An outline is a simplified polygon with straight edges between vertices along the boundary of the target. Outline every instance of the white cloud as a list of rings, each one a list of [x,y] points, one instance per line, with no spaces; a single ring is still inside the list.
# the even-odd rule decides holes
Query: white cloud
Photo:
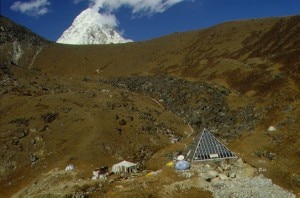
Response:
[[[93,16],[97,16],[96,21],[100,24],[106,24],[114,27],[118,27],[118,21],[114,13],[116,11],[121,7],[125,7],[130,9],[133,15],[143,16],[147,15],[151,15],[157,13],[161,13],[165,11],[169,8],[181,2],[186,1],[194,1],[192,0],[73,0],[73,3],[80,3],[81,1],[85,1],[89,2],[89,6],[93,11],[98,13],[98,17],[97,15],[93,15]]]
[[[17,1],[12,4],[10,8],[14,11],[18,11],[24,14],[26,14],[32,16],[40,16],[45,14],[48,13],[49,10],[47,6],[51,5],[49,4],[51,3],[47,1],[49,0],[32,0],[29,2],[25,2]]]
[[[98,13],[96,14],[91,15],[95,19],[91,19],[91,20],[95,20],[96,21],[100,24],[105,25],[109,25],[115,27],[117,27],[118,23],[117,25],[118,20],[117,20],[116,16],[108,13],[101,13],[101,14],[97,11],[93,9],[92,10],[92,11]]]
[[[112,26],[117,27],[118,25],[118,21],[113,12],[117,10],[122,7],[126,7],[130,9],[131,9],[133,15],[137,15],[142,16],[147,15],[151,15],[155,13],[161,13],[176,4],[185,1],[190,1],[188,0],[88,0],[89,2],[89,7],[96,12],[97,12],[101,15],[97,21],[102,24],[108,24]],[[84,0],[72,0],[75,2],[79,2]]]
[[[135,14],[139,13],[142,14],[146,14],[161,13],[163,12],[174,5],[183,1],[185,0],[89,0],[90,2],[90,6],[95,9],[97,9],[103,12],[103,11],[108,12],[112,12],[123,6],[124,6],[128,7],[132,9],[132,13]]]

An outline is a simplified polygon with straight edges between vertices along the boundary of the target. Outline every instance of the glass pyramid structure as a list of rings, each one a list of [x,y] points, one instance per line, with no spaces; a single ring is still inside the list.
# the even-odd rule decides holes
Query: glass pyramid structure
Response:
[[[237,158],[235,154],[229,150],[226,146],[216,139],[213,134],[212,134],[206,129],[204,129],[200,137],[196,148],[193,156],[192,161],[202,161],[219,160],[233,158]]]

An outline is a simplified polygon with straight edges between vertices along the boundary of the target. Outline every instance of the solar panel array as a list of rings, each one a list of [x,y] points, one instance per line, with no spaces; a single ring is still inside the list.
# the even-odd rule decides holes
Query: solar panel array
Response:
[[[220,159],[236,158],[236,155],[228,149],[225,145],[220,142],[206,129],[204,129],[201,135],[194,154],[192,161],[204,161]]]

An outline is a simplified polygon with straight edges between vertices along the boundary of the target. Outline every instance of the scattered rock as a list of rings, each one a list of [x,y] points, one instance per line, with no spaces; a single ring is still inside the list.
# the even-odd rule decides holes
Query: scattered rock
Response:
[[[214,198],[215,197],[269,197],[280,198],[284,197],[289,198],[295,198],[295,195],[291,193],[286,191],[278,186],[272,183],[272,181],[260,175],[253,178],[248,178],[236,179],[232,181],[229,180],[219,181],[218,186],[214,183],[210,189],[213,193]]]
[[[200,178],[201,177],[206,180],[209,181],[213,180],[212,179],[217,177],[218,173],[218,172],[214,170],[210,170],[206,172],[200,174]]]
[[[31,141],[30,141],[32,145],[35,145],[36,144],[36,140],[35,139],[31,139]]]
[[[65,171],[73,171],[75,168],[76,167],[72,164],[70,164],[65,167]]]
[[[30,158],[31,163],[33,163],[37,161],[38,160],[38,156],[37,158],[36,154],[32,154],[31,153]]]
[[[201,186],[202,189],[208,190],[212,192],[214,197],[220,198],[225,197],[270,197],[279,198],[284,197],[291,198],[295,198],[294,194],[286,191],[278,186],[272,183],[272,180],[264,177],[263,175],[255,176],[257,170],[248,164],[243,162],[243,161],[240,157],[237,161],[231,164],[227,164],[231,167],[229,171],[224,171],[224,173],[219,173],[215,170],[224,165],[223,162],[218,164],[213,163],[204,165],[200,164],[191,166],[191,172],[199,174],[194,175],[200,175],[200,177],[207,181],[207,186]],[[292,178],[295,178],[295,184],[300,179],[299,175],[294,174]],[[194,179],[192,176],[190,180]]]
[[[119,127],[118,128],[117,126],[116,131],[120,136],[122,133],[122,129]]]
[[[207,174],[208,174],[210,178],[214,178],[217,177],[218,173],[217,171],[213,170],[209,170]]]
[[[258,170],[259,173],[266,172],[266,168],[259,167]]]
[[[48,129],[49,127],[49,125],[47,124],[43,126],[42,126],[39,131],[40,132],[42,132]]]
[[[226,171],[231,169],[231,165],[226,163],[223,162],[225,161],[221,162],[221,167],[223,171]],[[241,163],[241,162],[240,161],[240,163]]]
[[[223,188],[225,186],[223,181],[219,181],[221,180],[218,178],[214,178],[212,182],[211,183],[212,187],[219,189]]]
[[[270,160],[275,160],[276,158],[276,157],[275,153],[270,152],[266,150],[257,150],[256,152],[255,150],[255,155],[261,158],[264,157],[262,158],[266,158]]]
[[[231,172],[233,173],[230,173],[229,177],[231,178],[235,178],[236,177],[236,173],[235,172]]]
[[[32,132],[36,132],[38,130],[35,128],[30,128],[29,131]]]
[[[226,175],[222,174],[218,174],[218,177],[222,180],[227,180],[228,178]]]
[[[126,120],[125,119],[121,119],[119,122],[120,125],[126,125]]]
[[[300,175],[298,174],[293,174],[292,177],[292,181],[293,185],[294,185],[298,187],[300,187]]]
[[[217,178],[213,178],[212,181],[211,179],[212,185],[217,182],[219,182],[220,178],[219,177],[215,177]]]
[[[231,92],[224,87],[219,87],[202,82],[192,82],[164,75],[157,75],[155,76],[150,76],[120,77],[107,80],[100,80],[101,82],[110,84],[119,88],[148,95],[156,100],[164,101],[163,102],[164,107],[168,109],[185,120],[192,125],[195,130],[200,130],[204,125],[208,128],[215,128],[214,133],[225,139],[231,139],[236,137],[243,131],[253,129],[255,126],[256,122],[261,116],[256,109],[254,104],[242,107],[235,110],[229,110],[225,97]],[[139,119],[147,120],[153,123],[157,118],[152,114],[154,113],[144,112],[140,114]],[[109,106],[113,109],[115,107]]]
[[[244,163],[242,159],[240,157],[235,163],[236,166],[241,167],[242,167]]]
[[[212,167],[208,164],[207,164],[204,166],[208,169],[210,169]]]
[[[15,137],[13,137],[12,141],[11,139],[11,144],[14,145],[18,145],[19,143],[19,138]]]
[[[169,138],[172,144],[173,144],[179,141],[179,138],[177,137],[171,137]]]
[[[20,139],[26,137],[28,135],[28,131],[27,130],[22,128],[18,128],[15,132],[16,133],[16,137]]]
[[[217,169],[216,169],[219,173],[223,173],[223,169],[221,167],[217,167]]]
[[[53,113],[49,113],[42,115],[42,119],[43,118],[45,123],[50,123],[54,121],[58,115],[58,113],[54,112]]]
[[[16,124],[18,126],[28,126],[29,124],[30,119],[22,118],[17,118],[19,119],[12,120],[8,123],[11,124]]]

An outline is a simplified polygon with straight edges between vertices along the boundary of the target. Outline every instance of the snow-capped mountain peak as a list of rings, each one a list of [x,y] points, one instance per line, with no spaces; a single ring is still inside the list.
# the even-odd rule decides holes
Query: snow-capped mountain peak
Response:
[[[116,21],[113,15],[104,15],[99,13],[95,9],[89,8],[80,13],[75,19],[72,24],[68,29],[64,31],[60,38],[57,41],[57,43],[74,44],[101,44],[120,43],[133,42],[129,39],[125,39],[116,31],[115,27],[117,26]]]

